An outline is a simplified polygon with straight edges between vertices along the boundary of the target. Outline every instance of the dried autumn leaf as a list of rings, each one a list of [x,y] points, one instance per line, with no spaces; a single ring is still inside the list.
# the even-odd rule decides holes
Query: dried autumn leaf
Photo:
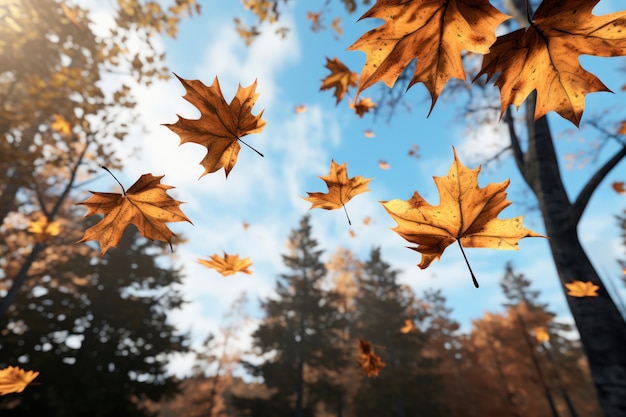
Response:
[[[240,259],[238,254],[230,255],[224,252],[223,258],[216,254],[210,256],[211,261],[198,258],[199,263],[207,267],[214,269],[224,276],[234,275],[238,272],[249,274],[253,273],[248,269],[252,264],[249,258]]]
[[[356,233],[352,230],[349,230],[349,234],[351,238],[355,238],[356,237]]]
[[[390,164],[384,160],[379,160],[378,165],[380,169],[386,170],[390,169]]]
[[[26,371],[18,367],[8,366],[7,368],[0,370],[0,395],[6,395],[10,393],[21,393],[39,374],[39,372],[33,371]]]
[[[409,150],[408,153],[409,156],[412,157],[419,159],[420,158],[419,151],[419,147],[417,144],[413,144]]]
[[[90,191],[93,195],[85,201],[77,204],[86,206],[89,210],[85,216],[100,214],[104,215],[100,222],[86,230],[84,236],[78,243],[94,240],[99,241],[102,256],[111,247],[116,247],[122,236],[124,229],[130,224],[135,225],[141,235],[148,239],[168,242],[171,249],[171,238],[176,235],[166,226],[166,222],[176,222],[185,221],[192,223],[179,208],[182,202],[175,200],[167,194],[167,190],[175,187],[159,183],[164,176],[154,176],[150,174],[143,174],[127,191],[123,190],[123,194]]]
[[[372,102],[370,98],[359,99],[355,104],[351,99],[350,102],[349,107],[355,110],[357,115],[362,118],[364,114],[368,112],[372,108],[376,107],[376,104]]]
[[[297,105],[294,109],[294,113],[299,114],[301,114],[307,111],[307,106],[305,105]]]
[[[364,131],[364,136],[367,138],[374,138],[376,136],[374,132],[370,129],[368,129]]]
[[[367,216],[363,218],[363,224],[366,225],[370,225],[371,223],[371,217]]]
[[[522,216],[509,219],[497,219],[498,214],[512,203],[507,200],[505,190],[509,184],[509,179],[498,184],[492,183],[483,188],[478,187],[477,177],[480,170],[480,166],[475,169],[469,169],[460,162],[454,148],[454,161],[446,177],[433,177],[440,194],[440,202],[438,206],[432,206],[416,191],[410,200],[394,200],[381,202],[388,213],[398,224],[393,230],[408,241],[418,246],[410,248],[422,254],[422,259],[418,266],[422,269],[427,268],[433,260],[438,260],[447,246],[457,241],[461,246],[471,248],[518,249],[518,240],[527,237],[544,237],[522,226]]]
[[[542,327],[537,327],[533,328],[533,332],[537,341],[540,343],[548,342],[550,340],[550,336],[546,327],[544,326],[540,326]]]
[[[337,209],[343,207],[345,211],[345,204],[355,196],[361,193],[369,191],[368,184],[372,179],[359,176],[348,178],[347,171],[347,162],[341,165],[332,160],[329,174],[325,176],[319,176],[319,178],[326,182],[328,189],[328,193],[314,192],[307,192],[308,197],[302,197],[313,204],[310,208],[320,208],[328,210]]]
[[[372,346],[371,342],[366,341],[361,337],[359,337],[358,345],[359,351],[357,358],[362,370],[366,376],[370,377],[373,376],[377,376],[379,373],[386,365],[380,356],[376,355]]]
[[[612,183],[612,187],[616,193],[621,194],[626,194],[625,184],[622,180],[622,182],[614,182]]]
[[[617,133],[620,135],[626,135],[626,121],[622,121],[619,128],[618,129]]]
[[[331,24],[330,28],[334,31],[337,37],[341,36],[343,33],[343,31],[341,27],[341,20],[339,17],[335,17],[331,23]]]
[[[306,16],[309,21],[310,19],[311,23],[311,31],[316,32],[317,32],[323,29],[323,25],[321,23],[321,13],[307,12]]]
[[[43,242],[51,238],[60,234],[60,225],[57,221],[49,222],[46,216],[40,215],[36,221],[30,223],[27,231],[36,235],[37,242]]]
[[[331,71],[331,74],[322,80],[322,85],[319,90],[322,91],[333,88],[335,89],[334,94],[336,98],[336,104],[338,104],[343,98],[347,92],[349,87],[356,87],[358,78],[357,74],[353,72],[337,58],[330,59],[326,58],[327,61],[325,67]]]
[[[578,126],[582,116],[586,94],[599,91],[610,91],[596,76],[583,69],[579,62],[579,55],[611,56],[626,55],[626,11],[600,16],[593,15],[592,11],[599,0],[544,0],[533,15],[532,24],[528,27],[500,36],[483,59],[481,72],[476,77],[487,74],[488,79],[500,73],[495,83],[500,88],[502,113],[513,103],[518,109],[533,90],[537,92],[535,120],[553,110]]]
[[[417,64],[408,88],[419,82],[424,83],[432,98],[431,110],[449,78],[466,79],[461,54],[462,50],[485,54],[496,39],[495,31],[497,26],[509,17],[492,6],[488,0],[414,0],[410,1],[378,0],[375,5],[359,19],[374,18],[383,19],[384,23],[379,27],[369,31],[347,49],[352,50],[361,50],[367,54],[366,62],[363,68],[357,94],[382,80],[390,89],[410,62],[417,58]]]
[[[186,80],[179,77],[175,74],[186,90],[186,94],[182,97],[200,110],[201,115],[200,119],[186,119],[180,116],[175,124],[163,124],[180,136],[181,144],[191,142],[207,147],[207,154],[200,164],[206,169],[201,176],[214,172],[224,167],[226,178],[236,163],[240,145],[241,138],[246,135],[261,132],[267,122],[261,119],[263,110],[256,116],[251,113],[258,97],[256,90],[256,81],[245,89],[239,85],[236,95],[228,105],[224,99],[217,76],[211,86],[207,86],[198,80]]]
[[[404,326],[400,329],[401,333],[406,334],[407,334],[412,331],[415,327],[414,326],[413,320],[409,319],[405,319],[404,322]]]
[[[565,285],[568,290],[567,295],[574,297],[597,297],[598,295],[597,291],[600,287],[596,285],[589,281],[585,282],[577,280],[572,281],[574,282],[569,283],[565,283]]]

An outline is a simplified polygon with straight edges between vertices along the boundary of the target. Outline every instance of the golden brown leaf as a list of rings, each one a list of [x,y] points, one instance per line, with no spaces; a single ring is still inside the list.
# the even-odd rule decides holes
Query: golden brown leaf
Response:
[[[381,159],[380,161],[379,159],[378,165],[380,169],[386,170],[390,169],[390,164],[386,161]]]
[[[309,21],[310,19],[311,23],[311,31],[316,32],[320,31],[324,28],[321,22],[321,13],[307,12],[306,16]]]
[[[53,121],[51,125],[52,129],[62,134],[63,135],[67,135],[71,134],[72,128],[71,124],[61,115],[57,114],[53,114]]]
[[[419,151],[419,146],[415,144],[413,144],[409,150],[408,153],[409,156],[412,157],[419,159],[420,158]]]
[[[360,117],[362,118],[364,114],[368,112],[372,108],[376,107],[376,104],[372,102],[370,98],[362,98],[364,99],[359,99],[356,103],[356,105],[351,99],[350,102],[349,107],[355,110],[356,114]]]
[[[21,393],[39,374],[39,372],[33,371],[26,371],[18,367],[8,366],[7,368],[0,370],[0,395],[6,395],[10,393]]]
[[[537,327],[533,328],[533,332],[537,341],[540,343],[548,342],[550,340],[550,336],[546,327],[544,326],[539,326],[541,327]]]
[[[27,231],[36,235],[36,240],[39,242],[43,242],[51,238],[60,234],[60,225],[57,221],[49,222],[46,216],[40,215],[37,220],[38,221],[33,222],[31,221],[27,230]]]
[[[335,17],[331,23],[331,28],[335,33],[337,37],[341,36],[343,33],[343,31],[341,27],[341,20],[339,17]]]
[[[354,231],[350,229],[349,232],[349,234],[351,238],[355,238],[356,237],[356,233]]]
[[[418,246],[410,248],[423,254],[419,267],[423,269],[427,268],[433,260],[438,260],[447,246],[458,240],[463,247],[473,248],[518,249],[518,241],[524,237],[544,237],[522,226],[522,216],[509,219],[497,219],[498,214],[511,203],[507,199],[505,190],[509,184],[509,179],[497,184],[492,183],[483,188],[478,187],[477,177],[481,167],[472,170],[465,167],[459,160],[454,149],[454,161],[446,177],[433,177],[440,194],[440,202],[438,206],[432,206],[416,191],[410,200],[393,200],[382,203],[385,209],[398,225],[393,230],[408,241]]]
[[[200,110],[201,115],[200,119],[191,120],[179,116],[175,124],[163,124],[180,136],[181,144],[189,142],[197,143],[207,148],[207,155],[200,163],[205,169],[203,176],[209,173],[215,172],[223,167],[227,178],[237,161],[241,138],[246,135],[261,132],[267,122],[261,119],[263,111],[255,116],[251,113],[258,97],[256,90],[256,81],[245,89],[239,85],[236,95],[229,105],[224,99],[217,76],[211,86],[207,86],[198,80],[186,80],[179,77],[175,74],[186,90],[185,99]]]
[[[367,138],[374,138],[376,136],[374,132],[370,129],[368,129],[364,131],[364,136]]]
[[[239,259],[239,254],[231,255],[224,252],[224,258],[216,254],[210,256],[210,260],[197,259],[199,263],[207,267],[214,269],[224,276],[234,275],[238,272],[249,274],[253,273],[248,269],[252,264],[249,258]]]
[[[569,283],[565,283],[565,285],[568,290],[567,295],[574,297],[597,297],[598,295],[597,291],[600,287],[596,285],[589,281],[585,282],[577,280],[572,281],[574,282]]]
[[[350,70],[337,58],[330,59],[326,58],[327,62],[325,67],[328,68],[332,73],[322,80],[322,85],[319,90],[322,91],[333,88],[335,89],[334,94],[336,98],[336,105],[340,102],[348,91],[349,87],[354,87],[357,85],[358,75]]]
[[[626,194],[625,183],[622,181],[618,182],[614,182],[612,183],[612,187],[616,193],[621,194]]]
[[[370,377],[373,376],[377,376],[379,373],[386,365],[380,356],[376,355],[372,346],[371,342],[366,341],[361,337],[359,337],[358,345],[359,351],[357,358],[362,370],[366,376]]]
[[[413,320],[409,319],[405,319],[404,322],[404,326],[400,329],[401,333],[406,334],[407,334],[412,331],[415,327],[414,326]]]
[[[476,77],[487,74],[488,79],[500,73],[495,83],[501,90],[501,114],[512,104],[519,108],[533,90],[538,91],[534,118],[538,119],[550,111],[554,111],[578,126],[584,109],[585,95],[591,92],[610,91],[596,76],[583,69],[579,62],[580,54],[609,57],[626,54],[626,11],[600,16],[593,15],[592,11],[599,0],[544,0],[533,15],[533,22],[530,26],[499,37],[483,60],[481,72]]]
[[[176,236],[164,223],[185,221],[192,223],[179,208],[182,202],[175,200],[167,194],[167,190],[175,187],[159,183],[164,176],[154,176],[150,174],[144,174],[126,191],[121,194],[90,191],[93,195],[85,201],[77,204],[86,206],[89,210],[85,216],[100,214],[104,215],[100,222],[86,230],[84,236],[78,243],[93,240],[99,241],[102,256],[111,247],[116,247],[122,236],[124,229],[130,224],[135,225],[141,235],[148,239],[168,242],[171,249],[171,237]]]
[[[307,111],[307,106],[305,105],[297,105],[294,109],[294,113],[299,114],[301,114]]]
[[[361,193],[369,191],[368,184],[372,179],[359,176],[348,178],[347,169],[347,162],[341,165],[338,164],[332,160],[329,175],[318,177],[326,182],[328,189],[328,193],[314,192],[307,192],[308,197],[302,197],[313,204],[310,208],[320,208],[330,210],[341,208],[352,198]]]
[[[410,1],[380,0],[360,18],[374,18],[383,19],[384,23],[379,27],[369,31],[347,49],[352,50],[361,50],[367,54],[366,62],[363,68],[357,94],[379,81],[384,82],[390,89],[410,62],[417,58],[417,63],[409,87],[419,82],[424,83],[432,98],[431,110],[449,78],[466,79],[461,56],[462,50],[486,54],[491,45],[496,39],[495,28],[508,17],[497,10],[486,0],[416,0]]]

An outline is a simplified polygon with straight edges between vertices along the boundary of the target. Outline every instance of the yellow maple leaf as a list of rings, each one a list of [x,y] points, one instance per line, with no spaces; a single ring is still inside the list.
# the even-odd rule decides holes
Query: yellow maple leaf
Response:
[[[537,341],[540,343],[548,342],[550,340],[550,336],[548,332],[548,329],[544,326],[539,326],[541,327],[537,327],[533,328],[533,332]]]
[[[564,284],[568,290],[567,295],[574,297],[597,297],[598,295],[597,291],[600,287],[596,285],[589,281],[584,282],[579,280],[575,280],[570,283],[566,283]]]
[[[319,176],[319,178],[326,182],[328,189],[328,193],[314,192],[307,192],[308,196],[302,198],[312,203],[310,209],[315,208],[320,208],[329,210],[337,209],[343,207],[345,211],[345,204],[355,196],[361,193],[369,191],[368,184],[372,179],[359,176],[348,178],[347,169],[347,162],[341,165],[337,164],[334,160],[331,160],[331,165],[329,174],[325,176]],[[349,217],[347,221],[351,224]]]
[[[404,326],[400,329],[401,333],[406,334],[407,334],[412,331],[415,327],[414,326],[413,320],[409,319],[405,319],[404,322]]]
[[[326,57],[327,61],[325,67],[329,69],[332,73],[322,80],[322,86],[320,87],[320,91],[334,88],[334,95],[336,98],[336,105],[340,102],[348,91],[349,87],[356,87],[358,78],[357,74],[353,72],[337,58],[330,59]]]
[[[433,177],[440,195],[440,202],[438,206],[432,206],[416,191],[410,200],[394,200],[381,202],[387,212],[398,224],[393,230],[408,241],[418,246],[410,248],[422,254],[422,258],[419,267],[425,269],[435,260],[439,259],[446,247],[458,240],[461,246],[469,248],[518,249],[518,241],[522,238],[543,236],[523,227],[522,216],[509,219],[497,219],[498,214],[512,203],[507,200],[505,190],[509,184],[509,179],[498,184],[492,183],[483,188],[478,187],[477,177],[480,171],[480,166],[474,169],[469,169],[460,162],[454,148],[454,161],[446,177]]]
[[[223,258],[216,254],[210,256],[211,261],[198,258],[199,263],[207,267],[214,269],[224,276],[234,275],[235,273],[240,272],[248,274],[253,273],[248,269],[252,264],[249,258],[240,259],[238,254],[230,255],[224,252]]]
[[[39,374],[39,372],[33,371],[26,371],[18,367],[9,366],[6,368],[0,370],[0,395],[6,395],[10,393],[21,393]]]
[[[49,222],[46,216],[40,215],[36,221],[31,221],[27,230],[29,232],[35,234],[38,242],[42,242],[60,234],[60,225],[57,221]]]
[[[482,68],[477,77],[487,73],[489,78],[499,73],[495,84],[500,88],[502,113],[512,104],[519,107],[534,89],[537,93],[534,118],[537,119],[553,110],[578,126],[583,113],[585,96],[591,92],[610,91],[596,76],[583,69],[579,62],[580,54],[609,57],[626,54],[626,11],[600,16],[593,15],[592,11],[599,0],[543,0],[534,14],[530,26],[499,37],[483,59]]]
[[[357,358],[361,368],[365,375],[369,377],[373,376],[377,376],[379,373],[386,365],[380,356],[376,355],[373,348],[372,343],[365,340],[361,337],[359,337],[358,345],[359,351]]]
[[[214,172],[224,167],[226,178],[236,163],[241,142],[249,146],[241,140],[243,136],[254,133],[261,133],[266,123],[262,118],[263,110],[256,117],[251,113],[259,94],[255,93],[256,81],[249,86],[244,88],[239,85],[236,95],[229,104],[224,99],[217,76],[211,86],[207,86],[198,80],[187,80],[179,77],[175,74],[184,87],[187,93],[182,97],[196,107],[201,113],[200,119],[186,119],[180,116],[175,124],[163,124],[180,136],[180,144],[191,142],[207,147],[207,154],[200,163],[206,169],[201,176]],[[255,150],[261,156],[263,155]]]
[[[486,0],[414,0],[410,1],[379,1],[359,19],[374,18],[383,19],[384,23],[379,27],[369,31],[347,49],[352,50],[360,50],[368,54],[361,75],[357,95],[380,80],[391,88],[410,62],[417,58],[416,68],[408,87],[420,82],[424,83],[432,98],[431,110],[449,78],[466,79],[461,54],[462,50],[480,53],[487,53],[491,45],[496,39],[495,28],[509,17],[500,12]]]
[[[100,222],[86,230],[84,236],[78,243],[94,240],[99,241],[102,256],[111,247],[116,247],[122,236],[124,229],[130,224],[135,225],[141,235],[148,239],[168,242],[171,249],[171,238],[176,235],[166,226],[166,222],[190,221],[179,207],[182,202],[175,200],[167,194],[167,190],[175,187],[159,183],[164,176],[154,176],[150,174],[143,174],[127,191],[123,190],[123,194],[90,191],[93,195],[85,201],[77,204],[86,206],[89,210],[85,216],[100,214],[104,215]]]

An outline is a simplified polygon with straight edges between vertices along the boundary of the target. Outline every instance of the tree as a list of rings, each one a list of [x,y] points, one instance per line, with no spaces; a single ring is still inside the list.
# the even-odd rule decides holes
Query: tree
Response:
[[[0,349],[1,365],[18,364],[40,371],[38,385],[14,398],[2,401],[3,415],[96,416],[150,416],[139,404],[146,399],[156,401],[177,392],[177,384],[167,370],[168,355],[174,352],[186,352],[187,336],[177,332],[176,328],[166,322],[167,313],[182,306],[183,300],[175,285],[182,281],[178,270],[159,265],[159,249],[151,242],[137,237],[136,232],[128,229],[116,251],[110,252],[99,262],[99,252],[83,244],[80,251],[62,251],[63,246],[57,245],[56,249],[60,262],[36,263],[29,280],[38,282],[29,290],[22,290],[17,297],[17,301],[6,317]],[[75,247],[74,240],[80,231],[68,232],[69,245]]]
[[[607,127],[614,124],[605,119],[588,122],[600,133],[602,141],[614,143],[614,153],[599,163],[595,171],[591,172],[585,184],[572,199],[565,186],[554,141],[554,133],[548,117],[544,115],[535,119],[537,95],[533,91],[524,102],[523,119],[516,121],[508,103],[502,104],[503,116],[502,120],[509,133],[508,143],[504,143],[496,157],[509,150],[522,177],[535,197],[542,216],[556,270],[562,285],[578,277],[582,277],[600,288],[597,299],[567,297],[568,304],[577,326],[602,407],[608,417],[622,416],[626,407],[626,390],[620,380],[621,376],[626,374],[626,357],[621,351],[626,342],[626,323],[581,244],[577,228],[594,192],[606,177],[626,157],[626,143],[621,135]],[[416,83],[413,79],[413,65],[399,68],[395,60],[391,70],[382,72],[387,75],[394,74],[399,75],[389,95],[378,100],[379,103],[392,103],[394,107],[404,101],[400,92]],[[470,107],[466,119],[476,121],[493,120],[501,106],[492,102],[499,99],[483,90],[483,94],[473,94],[476,106]],[[523,28],[534,24],[530,19],[536,2],[517,0],[505,0],[497,5],[515,17],[516,27]],[[415,51],[426,50],[429,46],[417,45]],[[486,83],[478,79],[476,85],[486,88]],[[466,60],[467,67],[472,67],[472,62]],[[472,92],[481,88],[463,89]],[[262,2],[268,5],[275,2]]]
[[[283,256],[283,261],[289,272],[281,275],[276,285],[276,297],[260,303],[266,316],[253,334],[253,352],[266,360],[258,365],[247,364],[254,375],[262,377],[267,387],[276,391],[267,399],[235,399],[236,405],[252,416],[313,416],[323,403],[333,408],[342,393],[341,388],[330,379],[332,373],[345,365],[345,354],[338,346],[341,333],[345,325],[343,318],[337,310],[336,295],[330,291],[326,291],[320,286],[328,273],[321,258],[322,253],[313,237],[309,217],[305,216],[300,223],[300,227],[292,232],[288,241],[289,254]]]
[[[425,333],[414,330],[404,334],[402,330],[408,317],[413,320],[410,310],[414,298],[410,289],[397,283],[397,271],[381,258],[380,248],[374,248],[357,276],[357,284],[358,292],[355,298],[355,320],[353,334],[379,345],[380,355],[387,365],[378,376],[367,379],[363,382],[355,400],[356,415],[361,416],[373,415],[384,416],[443,415],[440,403],[439,381],[430,371],[434,365],[433,361],[422,354],[426,340]]]

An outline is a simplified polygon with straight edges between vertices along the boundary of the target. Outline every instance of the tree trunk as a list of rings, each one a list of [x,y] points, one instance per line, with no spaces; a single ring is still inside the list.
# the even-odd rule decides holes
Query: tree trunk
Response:
[[[561,178],[557,157],[546,116],[534,121],[534,97],[530,97],[527,102],[528,150],[522,155],[518,139],[512,135],[512,143],[520,171],[538,199],[555,265],[562,284],[569,283],[575,280],[588,281],[599,287],[598,297],[566,297],[568,304],[577,326],[600,402],[606,417],[626,417],[626,323],[579,242],[577,227],[581,215],[592,193],[605,175],[625,154],[624,148],[597,172],[583,189],[572,205],[569,200]]]

